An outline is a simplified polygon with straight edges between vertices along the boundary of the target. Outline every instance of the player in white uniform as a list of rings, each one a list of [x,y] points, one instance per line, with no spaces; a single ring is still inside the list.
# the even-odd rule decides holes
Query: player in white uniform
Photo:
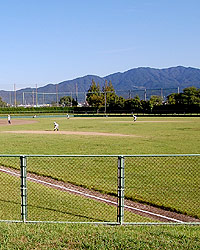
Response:
[[[136,122],[137,118],[137,116],[133,115],[134,122]]]
[[[55,121],[54,123],[54,131],[57,131],[55,130],[59,131],[59,123],[58,125]]]
[[[8,124],[11,124],[11,118],[9,114],[8,117]]]

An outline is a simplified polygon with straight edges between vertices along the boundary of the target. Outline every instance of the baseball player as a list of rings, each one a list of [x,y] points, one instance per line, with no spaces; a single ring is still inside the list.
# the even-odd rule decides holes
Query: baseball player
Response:
[[[11,124],[11,117],[12,116],[8,115],[8,124]]]
[[[137,116],[133,115],[134,122],[136,122],[137,118]]]
[[[55,121],[54,123],[54,131],[57,131],[55,130],[59,131],[59,123],[58,125]]]

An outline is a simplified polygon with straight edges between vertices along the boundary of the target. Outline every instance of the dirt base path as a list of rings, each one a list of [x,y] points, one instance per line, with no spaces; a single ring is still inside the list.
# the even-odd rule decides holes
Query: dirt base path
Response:
[[[115,133],[111,133],[97,132],[79,131],[41,131],[25,130],[21,130],[19,131],[2,131],[2,133],[6,133],[23,134],[46,134],[63,135],[80,135],[89,136],[87,135],[94,136],[109,136],[126,137],[140,137],[142,136],[132,135],[123,134]]]
[[[88,198],[114,206],[117,206],[117,197],[110,195],[100,193],[100,192],[85,188],[53,179],[53,178],[36,175],[37,174],[27,173],[27,180],[33,182],[41,184],[64,192],[68,192],[77,195]],[[189,216],[173,212],[158,208],[148,205],[142,204],[125,199],[125,203],[124,206],[125,210],[129,211],[135,214],[150,218],[157,221],[163,222],[180,223],[189,222],[193,223],[197,222],[200,223],[200,220]],[[16,177],[20,178],[20,171],[14,169],[1,166],[0,171]]]
[[[157,120],[151,121],[138,121],[134,122],[133,120],[128,120],[130,121],[104,121],[107,123],[134,123],[132,124],[137,123],[189,123],[192,121],[177,121],[167,120],[159,121],[161,120],[155,121]]]
[[[32,124],[38,122],[36,121],[30,120],[16,119],[11,119],[11,124],[8,124],[8,121],[5,119],[0,119],[0,126],[6,126],[19,125]]]

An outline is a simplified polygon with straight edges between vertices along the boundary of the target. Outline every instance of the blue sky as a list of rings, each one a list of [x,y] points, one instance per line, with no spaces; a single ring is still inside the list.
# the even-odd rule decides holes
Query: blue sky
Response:
[[[200,68],[200,13],[200,0],[194,0],[79,0],[5,0],[0,0],[0,89],[12,90],[15,83],[17,88],[43,86],[50,83],[57,83],[90,74],[102,76],[117,72],[123,72],[132,68],[142,67],[165,68],[179,65]]]

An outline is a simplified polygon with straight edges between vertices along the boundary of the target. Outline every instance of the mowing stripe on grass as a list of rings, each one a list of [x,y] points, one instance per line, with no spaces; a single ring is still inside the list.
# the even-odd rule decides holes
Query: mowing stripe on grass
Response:
[[[115,205],[118,205],[117,202],[114,202],[110,200],[102,198],[82,192],[69,188],[67,188],[63,186],[55,184],[50,183],[45,181],[39,180],[35,178],[29,177],[27,177],[28,180],[47,185],[54,188],[58,188],[63,190],[81,195],[87,197],[92,198],[97,200]],[[166,216],[165,216],[155,213],[141,209],[135,208],[130,206],[124,205],[124,207],[129,209],[141,212],[147,214],[165,219],[176,222],[180,223],[184,223],[183,221],[179,220]],[[20,177],[20,174],[14,172],[9,170],[1,169],[0,170],[1,171],[15,176]]]

